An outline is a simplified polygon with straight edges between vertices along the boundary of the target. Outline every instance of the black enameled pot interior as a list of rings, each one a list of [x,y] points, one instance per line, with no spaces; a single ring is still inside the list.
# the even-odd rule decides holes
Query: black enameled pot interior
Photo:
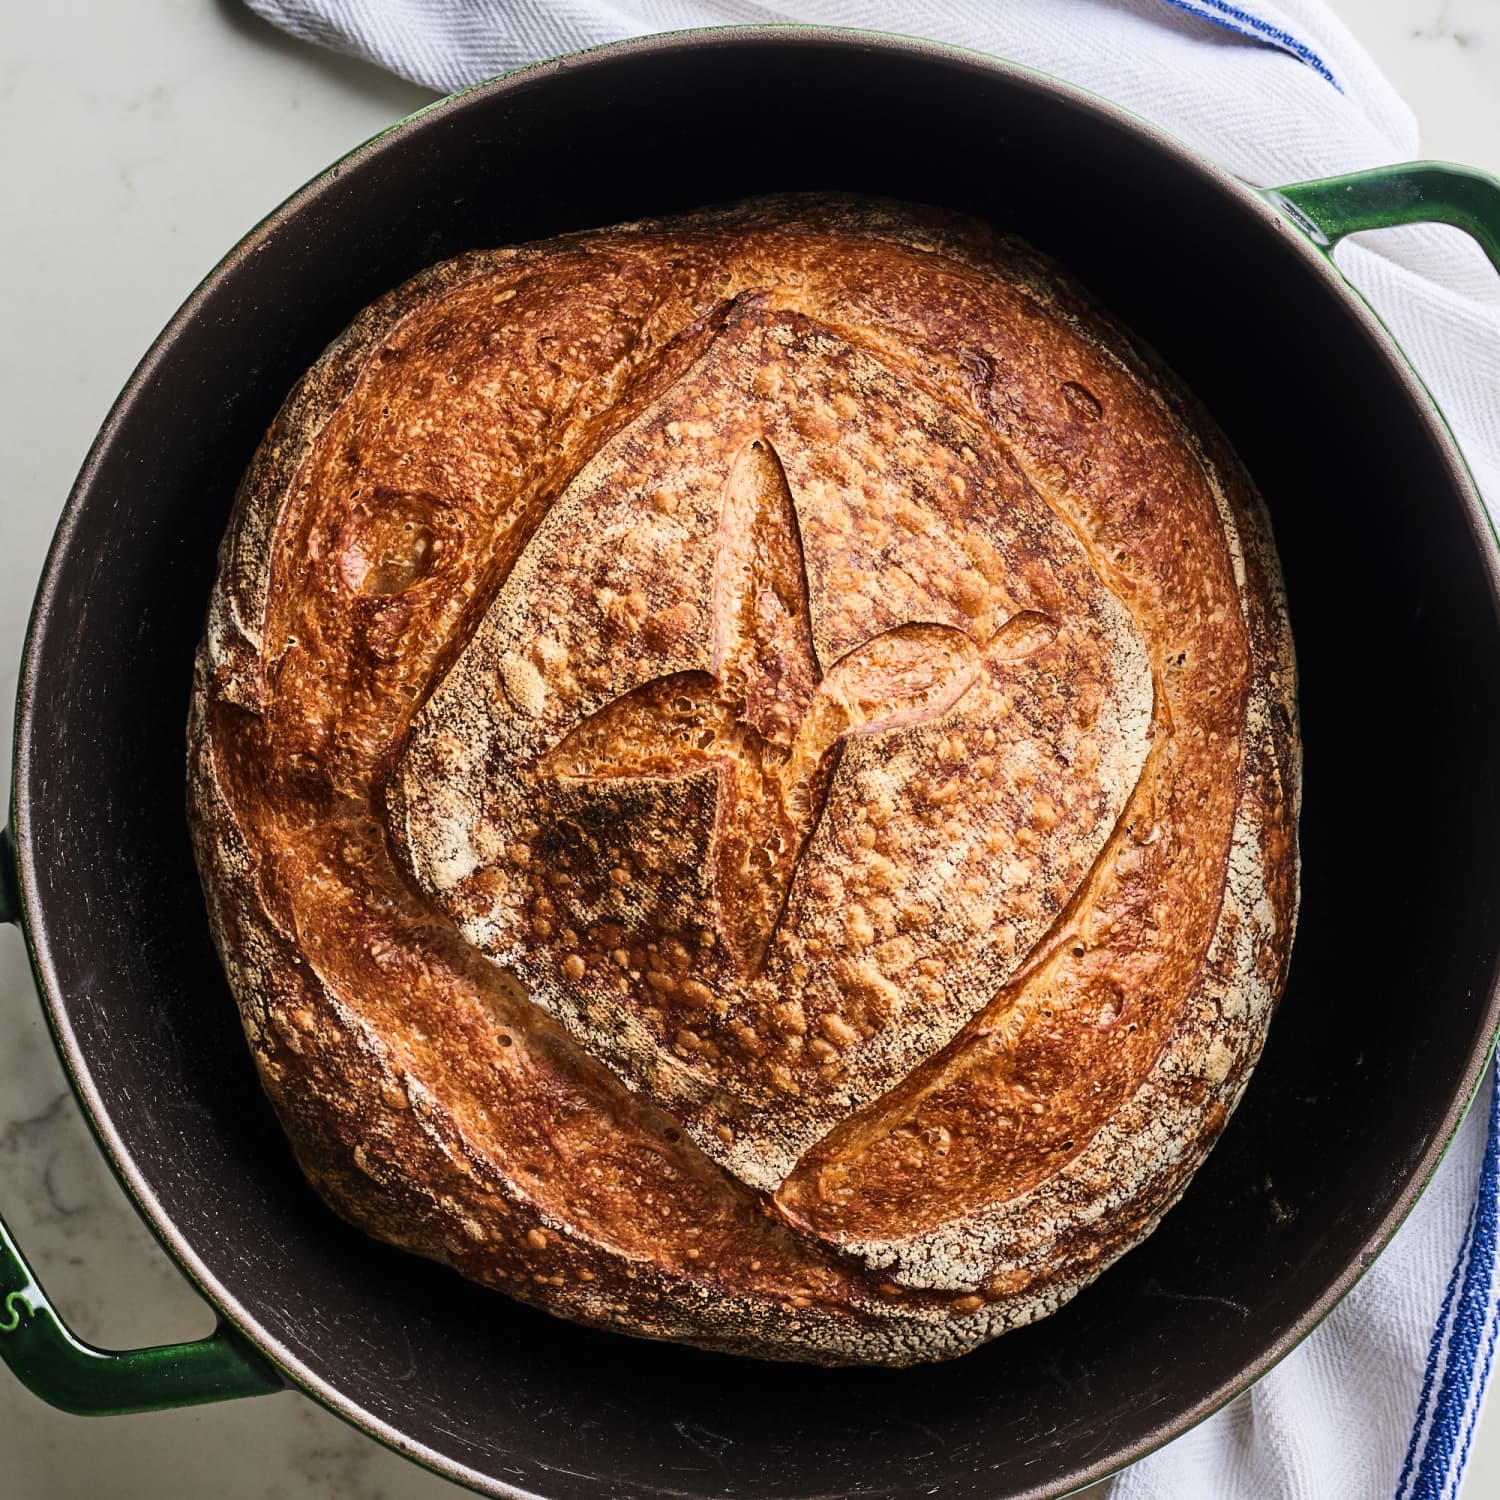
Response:
[[[1488,1031],[1497,931],[1493,851],[1500,839],[1500,644],[1486,541],[1435,424],[1349,294],[1264,209],[1104,107],[984,59],[866,38],[722,33],[553,64],[425,114],[350,159],[262,227],[209,281],[138,374],[85,470],[43,586],[25,680],[16,804],[30,926],[62,1041],[109,1148],[171,1244],[235,1317],[322,1395],[415,1455],[499,1490],[556,1497],[897,1495],[998,1496],[1052,1492],[1139,1452],[1284,1349],[1371,1255],[1476,1075]],[[183,732],[190,664],[236,479],[293,380],[364,303],[424,265],[457,252],[770,190],[839,188],[954,205],[1024,235],[1065,262],[1178,369],[1231,434],[1269,501],[1286,572],[1301,663],[1306,762],[1304,907],[1291,978],[1260,1069],[1219,1147],[1157,1234],[1058,1315],[950,1365],[896,1373],[778,1368],[575,1329],[366,1239],[329,1214],[301,1180],[259,1090],[207,931],[184,826]]]

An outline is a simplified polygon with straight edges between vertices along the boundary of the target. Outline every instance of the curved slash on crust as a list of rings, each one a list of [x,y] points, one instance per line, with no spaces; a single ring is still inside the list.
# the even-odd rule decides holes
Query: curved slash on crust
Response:
[[[963,631],[944,624],[912,622],[882,632],[845,653],[824,677],[814,647],[808,583],[796,508],[782,464],[768,440],[757,437],[738,455],[725,486],[713,574],[714,671],[675,673],[646,683],[605,705],[575,727],[536,764],[537,775],[564,780],[668,779],[716,768],[719,775],[710,863],[723,934],[747,975],[758,974],[785,909],[798,860],[820,817],[844,737],[889,732],[929,722],[950,710],[978,677],[985,661],[1021,660],[1048,645],[1057,629],[1045,615],[1027,611],[1008,619],[983,650]]]

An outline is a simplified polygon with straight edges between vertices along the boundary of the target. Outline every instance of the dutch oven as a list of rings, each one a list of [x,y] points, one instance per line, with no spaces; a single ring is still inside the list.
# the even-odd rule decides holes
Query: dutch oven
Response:
[[[1316,1326],[1377,1255],[1432,1175],[1479,1082],[1496,1032],[1500,817],[1500,550],[1440,413],[1391,338],[1330,261],[1331,243],[1350,230],[1428,219],[1465,226],[1500,260],[1500,182],[1463,168],[1418,163],[1272,191],[1255,191],[1123,110],[1050,78],[974,53],[878,35],[774,27],[656,36],[524,69],[418,113],[331,167],[254,229],[201,284],[147,354],[106,421],[64,510],[37,594],[22,666],[0,915],[23,926],[55,1041],[102,1149],[148,1223],[221,1317],[205,1341],[121,1354],[92,1350],[68,1334],[8,1235],[0,1246],[0,1355],[45,1399],[77,1411],[127,1411],[296,1387],[411,1458],[490,1494],[588,1500],[604,1497],[1034,1496],[1059,1494],[1143,1455],[1242,1391]],[[1268,502],[1286,574],[1301,669],[1306,762],[1303,911],[1289,981],[1260,1066],[1222,1141],[1156,1234],[1056,1315],[949,1364],[896,1372],[785,1368],[593,1332],[545,1317],[360,1235],[332,1217],[301,1178],[258,1086],[208,930],[184,821],[184,728],[193,655],[236,482],[290,385],[359,309],[424,266],[462,252],[772,191],[834,188],[949,206],[1018,233],[1064,263],[1179,372],[1234,442]]]

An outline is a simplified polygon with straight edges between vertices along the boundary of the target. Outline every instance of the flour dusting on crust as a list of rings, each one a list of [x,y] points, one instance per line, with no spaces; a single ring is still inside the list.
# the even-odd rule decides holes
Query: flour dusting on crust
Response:
[[[894,1365],[948,1357],[1053,1311],[1156,1226],[1213,1144],[1247,1084],[1284,978],[1296,918],[1299,761],[1293,652],[1269,526],[1249,480],[1204,412],[1057,268],[1024,245],[939,211],[826,195],[779,197],[466,257],[427,270],[362,313],[293,391],[244,477],[198,658],[189,735],[191,824],[214,931],[263,1083],[306,1174],[335,1210],[370,1232],[554,1312],[598,1326],[771,1358]]]

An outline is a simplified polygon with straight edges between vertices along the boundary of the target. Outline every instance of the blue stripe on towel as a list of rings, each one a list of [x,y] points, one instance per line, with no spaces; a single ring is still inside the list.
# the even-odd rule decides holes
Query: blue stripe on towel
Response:
[[[1467,1463],[1472,1439],[1477,1428],[1485,1391],[1490,1377],[1496,1346],[1497,1334],[1500,1334],[1500,1316],[1494,1316],[1492,1320],[1486,1348],[1485,1360],[1470,1405],[1466,1429],[1453,1476],[1455,1495]]]
[[[1450,1314],[1467,1257],[1474,1226],[1471,1212],[1450,1276],[1432,1335],[1418,1402],[1418,1409],[1398,1482],[1397,1500],[1404,1500],[1418,1458],[1420,1442],[1426,1432],[1430,1401],[1437,1382],[1438,1369],[1450,1326]]]
[[[1342,89],[1332,71],[1315,50],[1289,32],[1225,0],[1163,0],[1167,4],[1211,22],[1237,34],[1277,48],[1297,58],[1315,71],[1342,93]]]
[[[1500,1219],[1500,1076],[1497,1072],[1491,1094],[1488,1136],[1470,1229],[1458,1263],[1467,1258],[1447,1346],[1443,1372],[1411,1500],[1437,1500],[1457,1489],[1492,1361],[1495,1338],[1493,1298]],[[1432,1352],[1434,1359],[1443,1343],[1443,1321],[1440,1315]],[[1412,1439],[1420,1434],[1424,1414],[1420,1410]]]

